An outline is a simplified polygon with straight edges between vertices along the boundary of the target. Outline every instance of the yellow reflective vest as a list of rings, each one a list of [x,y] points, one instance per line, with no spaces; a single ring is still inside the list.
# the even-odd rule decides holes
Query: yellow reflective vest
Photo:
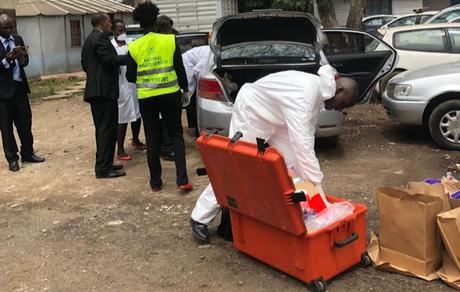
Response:
[[[166,34],[148,33],[142,37],[128,44],[129,53],[138,65],[137,70],[137,78],[136,82],[138,91],[138,98],[141,99],[177,92],[179,89],[178,81],[173,62],[174,54],[176,47],[175,36],[171,34]]]

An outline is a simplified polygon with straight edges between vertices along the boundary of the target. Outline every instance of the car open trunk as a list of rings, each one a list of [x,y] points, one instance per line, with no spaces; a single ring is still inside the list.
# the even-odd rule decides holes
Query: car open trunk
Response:
[[[298,66],[292,66],[282,65],[274,67],[275,66],[243,67],[245,66],[238,67],[234,67],[216,68],[214,71],[214,75],[220,79],[223,86],[230,100],[234,101],[239,90],[243,84],[247,83],[251,83],[263,77],[272,73],[289,70],[296,70],[305,72],[310,73],[315,73],[318,71],[319,67],[315,65],[306,65],[308,66],[298,64]],[[231,91],[229,84],[225,79],[227,79],[234,83],[238,86],[236,91]]]
[[[213,29],[213,36],[211,42],[211,50],[213,51],[215,67],[213,73],[222,81],[228,78],[240,88],[244,83],[253,82],[268,74],[286,70],[299,70],[315,74],[320,64],[320,54],[323,44],[323,35],[319,24],[313,16],[307,13],[276,11],[258,11],[225,17],[216,22]],[[227,96],[233,101],[238,91],[228,92],[228,83],[224,81],[223,85],[227,91]],[[266,48],[266,54],[263,53]]]

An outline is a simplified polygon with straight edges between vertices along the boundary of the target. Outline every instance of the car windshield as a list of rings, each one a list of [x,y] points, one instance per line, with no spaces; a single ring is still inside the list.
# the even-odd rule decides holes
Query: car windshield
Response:
[[[247,43],[222,49],[221,59],[227,63],[233,63],[234,61],[245,60],[245,62],[252,62],[256,63],[263,62],[262,60],[265,60],[270,63],[273,61],[274,63],[282,61],[297,62],[311,62],[316,60],[316,54],[313,46],[309,46],[304,44],[290,43],[282,42],[284,43]]]
[[[449,22],[456,18],[460,16],[460,10],[455,10],[453,11],[445,12],[445,13],[439,16],[430,23],[444,23]]]

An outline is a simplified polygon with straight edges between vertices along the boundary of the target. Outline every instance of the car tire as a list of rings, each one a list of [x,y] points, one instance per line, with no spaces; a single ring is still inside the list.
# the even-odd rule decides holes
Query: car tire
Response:
[[[434,109],[430,115],[428,123],[429,130],[432,137],[439,146],[446,149],[456,150],[460,150],[460,100],[450,100],[440,104]]]
[[[405,71],[403,70],[395,70],[388,75],[382,78],[379,82],[379,91],[378,98],[381,103],[382,97],[388,83],[392,78],[401,73]]]

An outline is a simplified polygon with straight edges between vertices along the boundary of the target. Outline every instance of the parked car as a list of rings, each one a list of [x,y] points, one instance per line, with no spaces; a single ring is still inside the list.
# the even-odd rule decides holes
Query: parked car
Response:
[[[314,17],[308,14],[295,12],[251,12],[223,18],[216,22],[212,35],[211,46],[214,56],[209,59],[209,72],[205,72],[199,77],[197,97],[198,130],[217,129],[224,135],[228,134],[233,104],[237,95],[237,91],[230,94],[224,80],[228,77],[240,87],[247,82],[253,82],[266,75],[283,70],[298,70],[312,73],[316,73],[321,63],[329,61],[342,75],[356,79],[360,86],[360,94],[362,98],[379,79],[392,71],[396,60],[396,52],[382,41],[365,32],[342,29],[321,30],[320,25]],[[316,137],[335,137],[339,134],[343,119],[343,113],[336,111],[321,111],[316,132]]]
[[[433,23],[447,23],[451,20],[455,18],[460,17],[460,5],[455,5],[444,9],[440,11],[425,22],[428,24]]]
[[[378,29],[378,33],[381,35],[384,35],[386,30],[390,28],[405,26],[408,26],[421,24],[425,23],[425,22],[438,12],[439,11],[428,11],[424,12],[404,15],[397,18],[385,24]]]
[[[390,81],[383,95],[383,104],[389,116],[393,121],[408,124],[423,126],[428,128],[434,141],[443,148],[456,150],[460,150],[460,62],[437,65],[423,69],[408,71],[403,73]]]
[[[370,16],[363,18],[361,25],[361,29],[364,31],[375,35],[376,34],[378,29],[384,25],[398,18],[394,15],[373,15],[375,16]]]
[[[381,80],[379,86],[379,93],[383,92],[388,81],[398,74],[407,70],[414,70],[439,64],[460,61],[460,23],[441,23],[439,24],[428,24],[406,27],[400,27],[388,29],[382,39],[396,50],[398,54],[398,61],[393,72]]]

